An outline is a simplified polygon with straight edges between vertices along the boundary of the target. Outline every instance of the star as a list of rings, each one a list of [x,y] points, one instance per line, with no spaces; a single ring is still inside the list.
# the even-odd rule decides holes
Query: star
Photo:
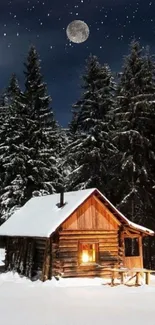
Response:
[[[43,70],[49,91],[53,100],[54,106],[58,119],[63,124],[68,123],[72,103],[77,97],[77,90],[79,86],[79,77],[81,74],[82,68],[85,64],[85,59],[92,53],[100,58],[101,62],[107,61],[114,71],[120,69],[122,63],[123,57],[128,51],[128,44],[134,37],[142,42],[142,46],[152,45],[154,53],[155,25],[155,20],[154,16],[155,8],[155,2],[150,0],[149,1],[127,0],[65,0],[7,0],[0,0],[0,6],[1,42],[1,51],[5,60],[12,61],[5,64],[5,69],[3,76],[0,80],[0,88],[4,88],[10,73],[18,70],[21,63],[21,57],[25,57],[31,43],[36,46],[42,61]],[[83,20],[89,25],[90,31],[90,35],[87,41],[82,44],[75,44],[67,42],[66,29],[69,23],[74,20]],[[58,89],[61,89],[62,95],[58,96]],[[72,77],[67,75],[72,70]],[[52,74],[55,75],[54,82]]]

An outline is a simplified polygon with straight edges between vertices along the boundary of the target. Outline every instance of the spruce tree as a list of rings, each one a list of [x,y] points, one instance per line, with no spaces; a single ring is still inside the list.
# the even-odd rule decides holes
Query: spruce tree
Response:
[[[151,129],[154,129],[153,121],[155,117],[155,108],[152,101],[154,92],[152,60],[145,54],[144,56],[139,43],[133,40],[130,47],[130,53],[125,59],[123,70],[118,88],[117,99],[117,105],[115,110],[114,119],[115,131],[113,134],[113,142],[117,147],[117,153],[113,159],[110,174],[111,197],[114,204],[117,204],[118,208],[131,220],[144,224],[148,226],[152,213],[153,199],[152,187],[154,182],[152,170],[151,166],[155,164],[155,157],[151,139]]]
[[[1,222],[7,219],[13,212],[17,208],[21,206],[24,195],[24,177],[25,155],[23,151],[24,148],[23,143],[23,137],[24,131],[23,124],[23,120],[22,116],[24,107],[23,100],[23,95],[19,88],[18,81],[15,75],[13,75],[10,81],[10,84],[8,88],[8,94],[11,95],[9,99],[10,100],[10,104],[8,109],[8,113],[3,121],[3,125],[1,127],[0,157],[1,167],[1,180],[0,203],[0,216]]]
[[[51,194],[59,189],[61,178],[58,168],[58,153],[59,149],[58,132],[58,126],[54,118],[53,113],[50,107],[50,98],[47,93],[46,85],[42,79],[40,64],[39,58],[35,48],[31,46],[25,66],[25,90],[23,93],[20,91],[16,77],[13,74],[8,90],[10,100],[9,113],[9,117],[4,125],[3,135],[4,140],[0,147],[0,152],[2,155],[2,164],[4,177],[1,195],[1,220],[7,219],[12,213],[14,209],[21,206],[34,195],[38,195]]]
[[[96,57],[91,55],[88,59],[87,62],[85,74],[83,77],[83,93],[80,100],[73,106],[74,108],[73,119],[71,122],[70,132],[72,140],[66,150],[67,152],[67,160],[70,164],[72,169],[68,174],[66,183],[69,190],[96,187],[104,193],[106,192],[108,156],[108,152],[113,149],[110,143],[108,134],[109,132],[109,120],[108,115],[113,106],[114,102],[113,98],[115,89],[113,78],[110,70],[107,65],[101,66]]]
[[[56,122],[54,119],[53,113],[49,105],[50,105],[51,100],[47,93],[47,87],[43,80],[41,72],[40,61],[36,49],[32,46],[28,54],[27,61],[25,64],[25,95],[27,115],[25,128],[27,129],[27,133],[26,144],[29,149],[29,158],[26,163],[27,177],[27,181],[25,193],[25,200],[29,199],[33,195],[38,195],[51,193],[55,192],[59,188],[59,184],[61,180],[57,165],[57,158],[56,151],[58,147],[57,128]]]

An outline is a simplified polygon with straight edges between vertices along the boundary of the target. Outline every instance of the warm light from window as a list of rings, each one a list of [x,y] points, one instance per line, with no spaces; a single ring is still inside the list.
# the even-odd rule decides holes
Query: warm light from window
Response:
[[[87,252],[83,252],[82,255],[82,262],[85,263],[89,262],[89,256]]]
[[[96,259],[96,253],[95,244],[84,243],[83,245],[82,243],[81,252],[81,262],[84,263],[95,263]]]

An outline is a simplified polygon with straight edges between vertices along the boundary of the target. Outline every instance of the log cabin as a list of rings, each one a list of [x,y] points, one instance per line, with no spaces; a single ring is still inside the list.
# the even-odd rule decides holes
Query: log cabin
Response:
[[[98,189],[89,189],[31,198],[25,205],[18,210],[6,221],[0,226],[0,238],[5,244],[6,253],[5,260],[5,271],[13,270],[32,279],[37,274],[42,281],[50,279],[54,276],[71,277],[109,277],[108,270],[106,275],[105,269],[126,267],[131,268],[136,267],[143,268],[143,248],[142,241],[144,236],[154,236],[154,231],[143,227],[130,221],[112,205],[104,195]]]

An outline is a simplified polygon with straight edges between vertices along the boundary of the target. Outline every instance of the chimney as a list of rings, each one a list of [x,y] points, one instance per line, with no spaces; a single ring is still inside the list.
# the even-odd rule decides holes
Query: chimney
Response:
[[[63,207],[65,203],[64,202],[64,192],[65,191],[61,190],[60,195],[60,202],[59,207]]]

